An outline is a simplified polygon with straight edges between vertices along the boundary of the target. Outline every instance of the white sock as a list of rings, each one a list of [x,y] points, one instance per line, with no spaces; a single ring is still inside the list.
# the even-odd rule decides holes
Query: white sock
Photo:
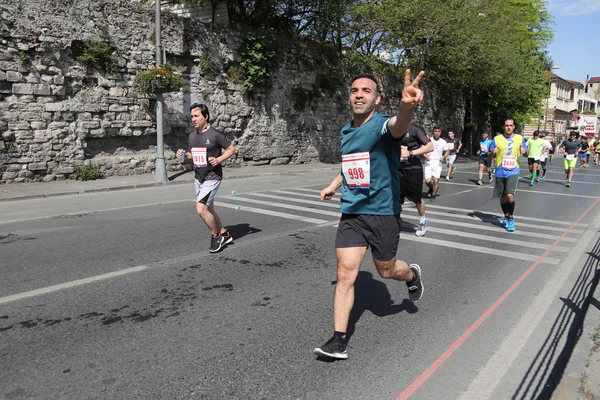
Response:
[[[420,223],[422,224],[426,222],[426,218],[425,216],[421,216],[419,222]]]

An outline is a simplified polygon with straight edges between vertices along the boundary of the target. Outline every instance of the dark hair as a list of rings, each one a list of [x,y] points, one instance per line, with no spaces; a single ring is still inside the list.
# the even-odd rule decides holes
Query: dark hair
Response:
[[[442,131],[441,130],[441,128],[437,126],[436,125],[433,129],[433,131],[438,130]]]
[[[378,82],[374,76],[367,74],[359,74],[352,79],[351,84],[355,82],[357,80],[362,78],[366,78],[372,80],[376,85],[376,94],[380,94],[381,93]]]
[[[540,134],[541,133],[537,130],[536,129],[533,133],[533,136],[539,136]]]
[[[190,106],[190,112],[194,109],[198,108],[199,110],[200,108],[201,113],[208,123],[210,119],[209,111],[206,105],[205,104],[195,103]]]
[[[574,135],[578,135],[578,132],[576,131],[570,131],[570,135],[569,133],[570,136]]]

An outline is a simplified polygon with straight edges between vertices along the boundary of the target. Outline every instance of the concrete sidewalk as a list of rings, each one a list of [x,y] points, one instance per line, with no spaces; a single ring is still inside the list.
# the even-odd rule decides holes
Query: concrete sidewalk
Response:
[[[154,173],[150,174],[123,176],[113,176],[103,179],[88,181],[64,180],[48,182],[30,183],[13,183],[0,185],[0,202],[7,201],[12,201],[68,195],[118,190],[132,189],[174,184],[189,183],[193,181],[194,175],[191,171],[167,172],[169,182],[161,184],[156,183]],[[230,168],[224,167],[224,179],[228,180],[271,175],[283,175],[327,171],[340,171],[340,164],[311,163],[307,164],[270,166],[248,166],[237,168]]]

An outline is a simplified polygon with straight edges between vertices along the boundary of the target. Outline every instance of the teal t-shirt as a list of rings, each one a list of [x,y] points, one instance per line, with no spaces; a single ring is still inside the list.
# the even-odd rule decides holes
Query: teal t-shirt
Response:
[[[344,160],[342,164],[342,187],[341,212],[348,214],[393,215],[401,213],[400,192],[400,181],[398,173],[400,158],[400,140],[394,139],[389,132],[387,125],[390,116],[375,113],[369,121],[357,128],[353,128],[351,122],[341,129],[341,151],[343,161],[345,156],[368,152],[368,157],[361,157],[362,163],[369,166],[369,188],[355,187],[349,187],[344,170]]]

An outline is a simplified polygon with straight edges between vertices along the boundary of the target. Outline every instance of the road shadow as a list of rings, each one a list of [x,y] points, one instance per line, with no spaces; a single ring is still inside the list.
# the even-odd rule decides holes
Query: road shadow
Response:
[[[473,211],[473,212],[466,214],[469,216],[479,218],[481,222],[488,223],[495,226],[500,226],[501,222],[499,220],[498,216],[497,216],[493,214],[484,213],[479,211]]]
[[[474,179],[470,178],[467,180],[475,184],[476,186],[478,183],[478,179]],[[485,179],[482,179],[483,184],[487,184],[485,183],[491,184],[491,182],[486,182]]]
[[[600,280],[600,238],[594,246],[591,252],[587,253],[588,257],[575,283],[566,298],[560,297],[563,304],[554,322],[550,331],[541,346],[514,394],[511,399],[550,399],[560,382],[574,349],[582,335],[584,320],[590,305],[598,307],[599,301],[592,296]],[[560,347],[562,338],[565,338],[564,346]]]
[[[226,226],[226,228],[234,238],[234,241],[239,239],[247,235],[258,233],[262,231],[262,230],[251,226],[247,223],[240,223],[242,224],[230,225]]]
[[[191,169],[187,169],[187,168],[182,171],[180,171],[170,176],[167,177],[168,181],[172,181],[183,175],[187,174],[187,173],[191,172]]]
[[[383,317],[396,314],[405,311],[411,314],[415,313],[419,310],[414,304],[405,298],[400,304],[394,304],[390,294],[385,283],[381,281],[374,279],[372,273],[367,271],[360,271],[355,282],[355,298],[354,305],[351,311],[349,321],[347,333],[348,340],[350,340],[355,330],[357,323],[365,311],[369,311],[379,317]],[[403,282],[388,280],[393,284],[398,284],[403,285]]]

